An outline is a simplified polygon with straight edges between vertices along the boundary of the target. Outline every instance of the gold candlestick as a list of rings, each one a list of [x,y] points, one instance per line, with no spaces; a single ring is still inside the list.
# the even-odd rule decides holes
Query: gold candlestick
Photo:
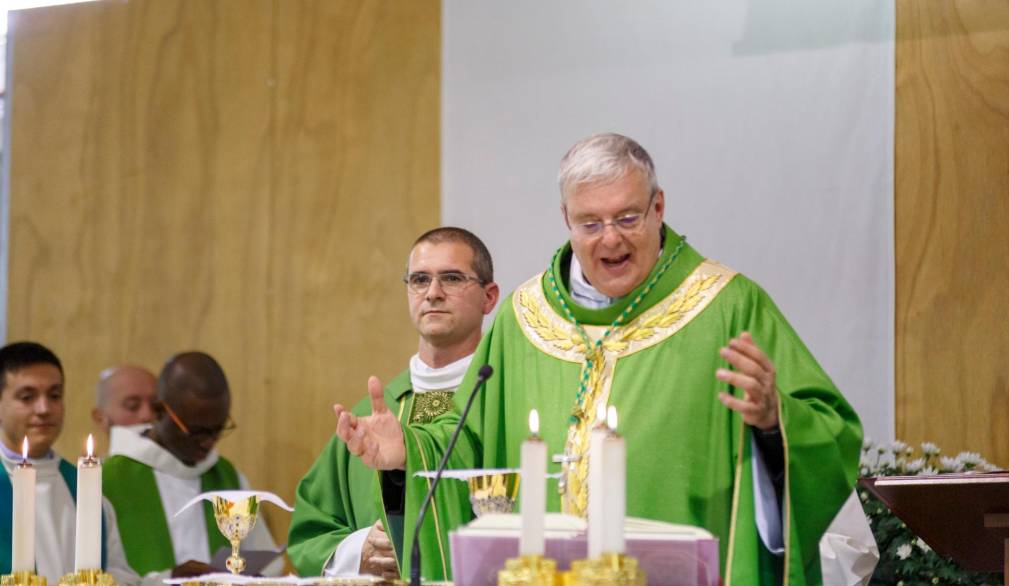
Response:
[[[504,569],[498,572],[498,586],[560,586],[560,579],[561,575],[556,572],[556,561],[537,555],[529,555],[507,560]]]
[[[5,575],[0,576],[0,586],[46,586],[47,581],[45,577],[37,575],[29,571],[20,571]]]
[[[116,581],[112,575],[97,569],[82,570],[63,576],[58,583],[59,586],[116,586]]]
[[[636,559],[622,554],[607,554],[594,558],[572,562],[571,570],[566,577],[565,584],[572,586],[645,586],[647,581],[645,572],[639,568]]]

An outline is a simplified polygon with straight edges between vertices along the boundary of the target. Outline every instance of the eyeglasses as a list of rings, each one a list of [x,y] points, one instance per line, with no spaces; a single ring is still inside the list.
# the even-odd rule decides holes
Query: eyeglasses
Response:
[[[459,272],[447,272],[434,275],[421,272],[409,273],[403,280],[407,285],[411,293],[420,294],[426,293],[434,281],[438,281],[443,291],[448,294],[456,293],[464,289],[470,282],[474,282],[482,286],[486,284],[482,279],[464,274]]]
[[[604,231],[606,226],[612,226],[619,232],[626,234],[632,234],[637,232],[643,227],[645,219],[652,208],[652,203],[656,197],[654,192],[649,199],[648,206],[644,212],[634,212],[623,215],[609,221],[593,221],[580,223],[572,225],[572,230],[582,237],[593,237],[601,235]]]
[[[174,411],[167,402],[162,401],[161,404],[165,409],[166,412],[178,428],[188,437],[195,439],[210,439],[215,440],[225,437],[236,429],[237,425],[229,414],[226,421],[223,425],[216,428],[211,428],[191,427],[185,424],[181,419]]]

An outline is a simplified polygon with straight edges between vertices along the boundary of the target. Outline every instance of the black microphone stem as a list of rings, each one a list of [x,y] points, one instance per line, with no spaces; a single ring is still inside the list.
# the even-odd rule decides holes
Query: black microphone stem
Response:
[[[485,365],[480,368],[477,381],[462,413],[459,421],[448,443],[433,480],[419,511],[413,537],[411,552],[411,586],[421,586],[421,570],[419,538],[423,522],[438,484],[459,436],[472,405],[479,389],[493,373],[493,369],[489,365]]]

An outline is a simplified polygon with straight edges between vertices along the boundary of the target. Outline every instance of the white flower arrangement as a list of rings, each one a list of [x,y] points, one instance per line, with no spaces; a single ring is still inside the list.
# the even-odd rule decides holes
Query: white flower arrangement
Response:
[[[879,547],[880,559],[872,578],[872,584],[896,584],[900,586],[923,584],[984,585],[1001,583],[1001,574],[967,572],[934,552],[929,545],[910,531],[885,505],[866,490],[860,488],[859,496]],[[917,456],[914,448],[899,440],[885,444],[866,439],[863,443],[860,464],[860,475],[864,477],[933,475],[951,473],[980,473],[999,469],[974,452],[963,452],[954,457],[943,456],[938,446],[930,442],[920,444]]]

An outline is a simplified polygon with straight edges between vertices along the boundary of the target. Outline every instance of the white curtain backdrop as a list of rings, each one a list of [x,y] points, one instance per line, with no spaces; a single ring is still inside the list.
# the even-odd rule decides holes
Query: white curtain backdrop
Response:
[[[566,238],[555,179],[560,157],[575,140],[599,131],[617,131],[637,139],[653,155],[667,199],[666,221],[705,255],[720,260],[764,286],[860,414],[868,437],[893,438],[893,199],[894,6],[887,0],[777,0],[705,2],[656,0],[625,3],[601,0],[445,0],[443,6],[442,167],[443,223],[473,229],[490,247],[505,292],[545,267],[551,254]]]

